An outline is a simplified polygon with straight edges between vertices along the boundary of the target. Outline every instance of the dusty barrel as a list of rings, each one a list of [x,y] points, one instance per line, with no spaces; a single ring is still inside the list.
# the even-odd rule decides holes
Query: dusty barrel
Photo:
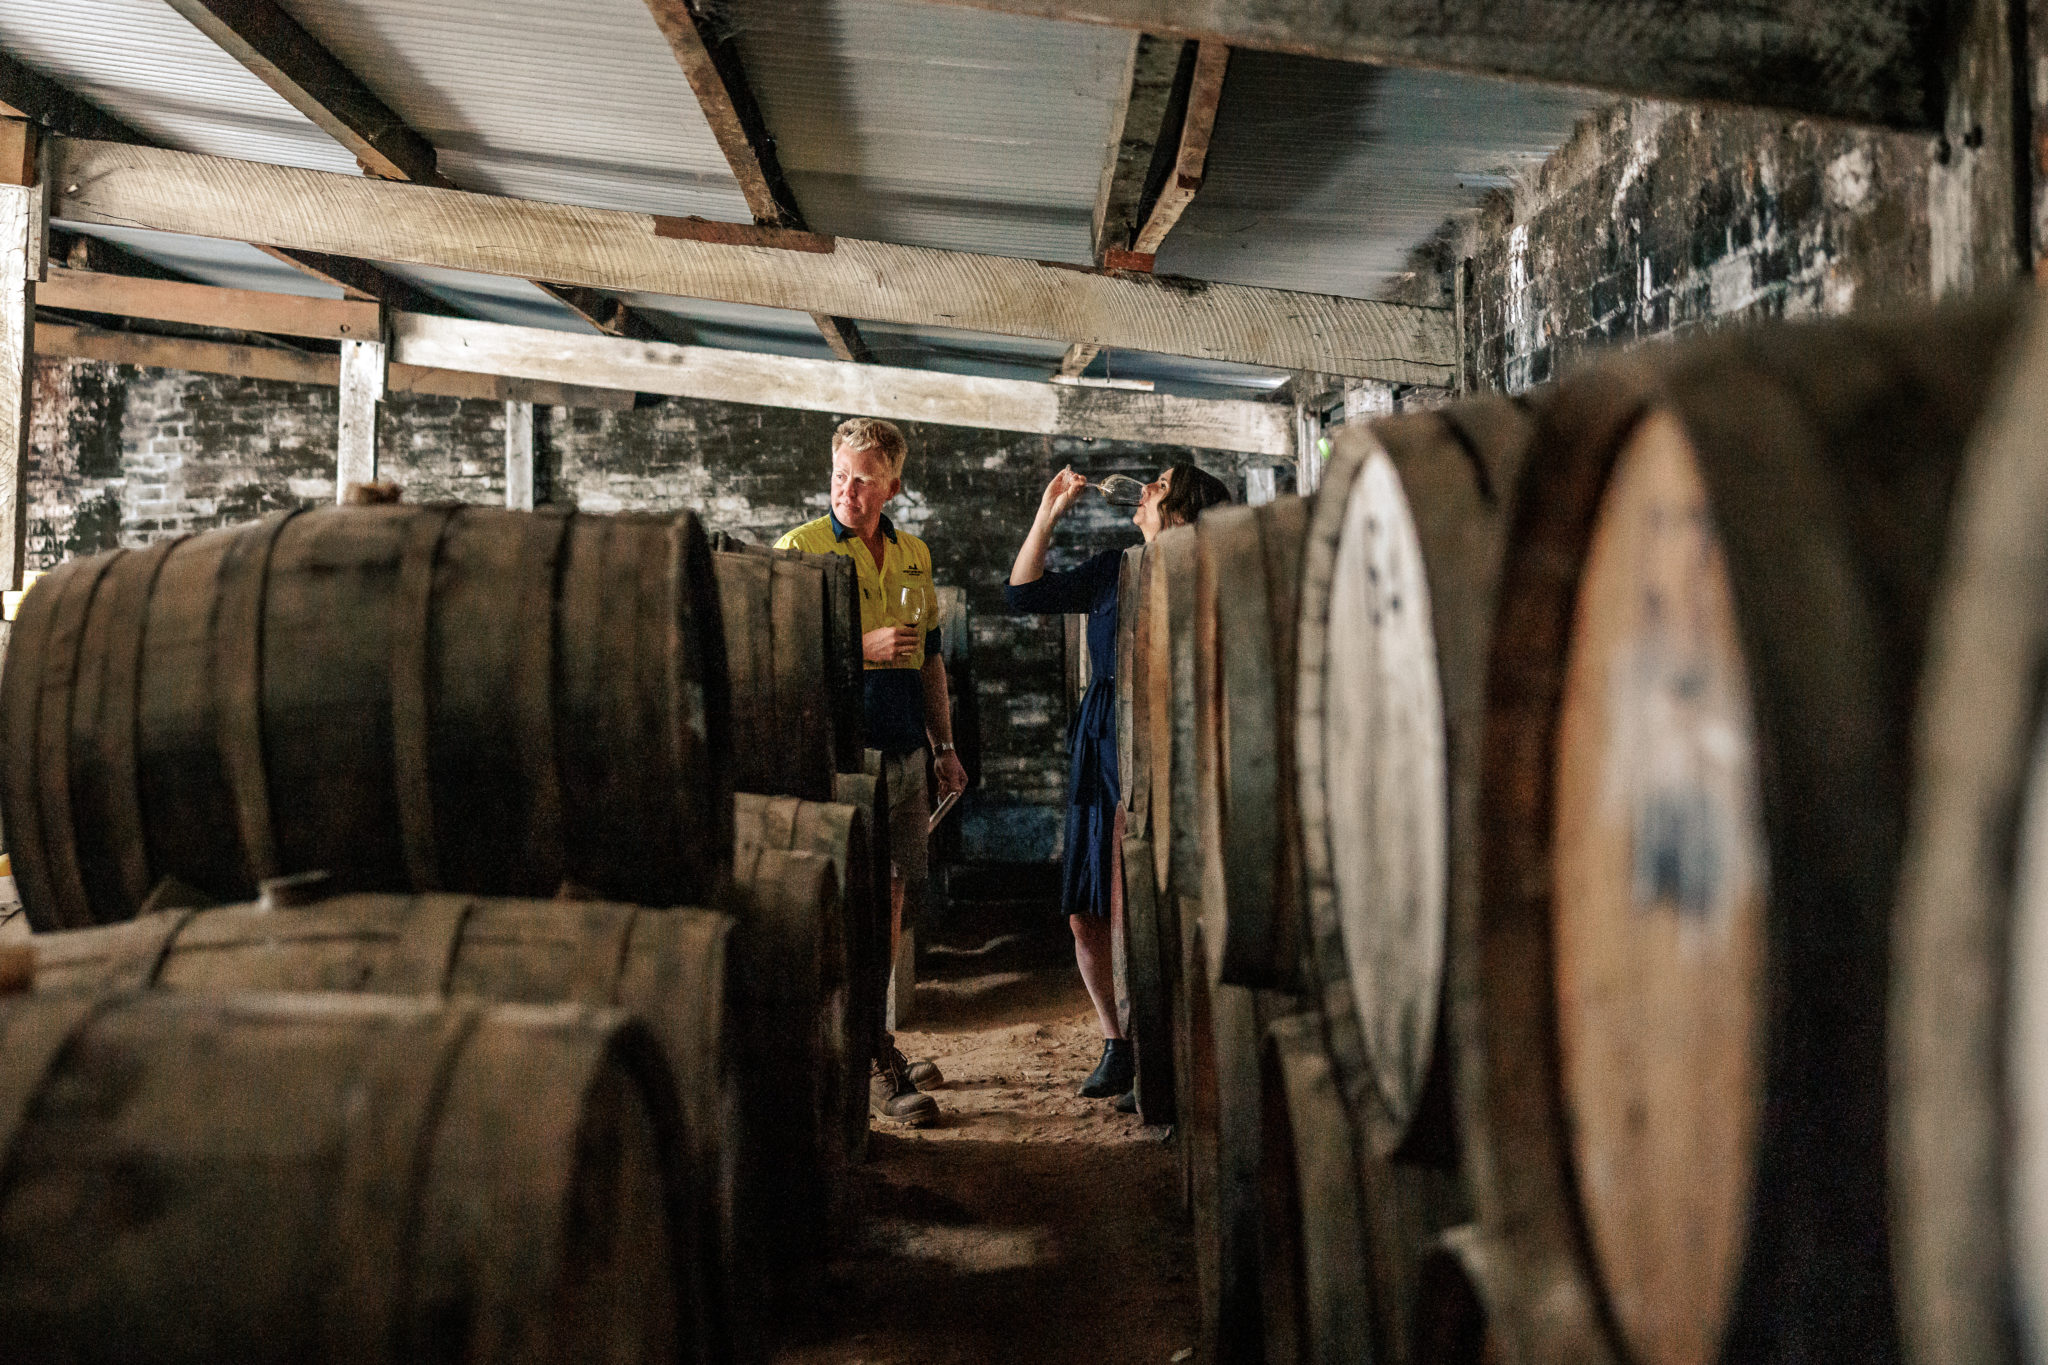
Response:
[[[1147,656],[1143,673],[1150,774],[1148,792],[1155,871],[1162,893],[1173,898],[1198,898],[1203,871],[1197,790],[1195,663],[1195,602],[1198,566],[1197,527],[1190,525],[1167,529],[1148,547],[1146,580]]]
[[[2048,450],[2040,437],[2048,422],[2048,335],[2035,311],[1961,476],[1943,579],[1935,601],[1918,704],[1914,789],[1893,940],[1891,1156],[1898,1307],[1908,1357],[1918,1365],[2048,1359],[2048,1032],[2048,738],[2039,704],[2048,653]]]
[[[1198,563],[1194,613],[1197,773],[1205,955],[1189,961],[1212,979],[1238,986],[1293,988],[1300,978],[1300,839],[1296,795],[1295,676],[1301,559],[1312,503],[1289,496],[1259,507],[1221,507],[1204,514],[1197,525]]]
[[[1303,551],[1297,705],[1304,928],[1299,937],[1315,999],[1325,1013],[1337,1083],[1376,1152],[1445,1161],[1454,1147],[1446,1047],[1439,1044],[1450,905],[1469,904],[1478,896],[1477,815],[1486,669],[1510,509],[1532,422],[1523,408],[1506,399],[1486,398],[1340,430],[1320,489]]]
[[[131,917],[159,878],[173,876],[223,901],[252,899],[260,880],[324,869],[349,889],[548,896],[566,881],[647,905],[701,903],[725,875],[731,846],[724,648],[708,554],[696,518],[607,517],[473,508],[377,506],[282,513],[242,527],[71,562],[49,573],[24,600],[0,683],[0,751],[8,755],[0,807],[25,905],[38,928],[74,927]]]
[[[1885,324],[1815,324],[1730,335],[1597,369],[1562,387],[1539,414],[1507,551],[1489,668],[1480,827],[1483,887],[1471,923],[1454,931],[1459,1111],[1481,1227],[1511,1292],[1495,1319],[1516,1358],[1537,1362],[1625,1357],[1646,1365],[1726,1359],[1882,1361],[1896,1356],[1885,1175],[1887,949],[1905,819],[1911,713],[1955,473],[2011,330],[2013,308],[2001,305]]]
[[[447,895],[342,894],[273,907],[271,902],[150,914],[122,924],[33,937],[37,990],[97,993],[151,987],[199,991],[321,991],[467,997],[501,1002],[619,1007],[646,1023],[670,1059],[683,1114],[681,1175],[688,1191],[691,1303],[684,1305],[707,1351],[729,1349],[731,1329],[723,1306],[732,1293],[721,1253],[734,1228],[753,1218],[731,1164],[753,1141],[740,1124],[731,1051],[749,1021],[729,979],[730,917],[698,910],[651,910],[611,903],[492,899]]]
[[[881,966],[887,951],[888,901],[875,902],[874,841],[869,825],[872,796],[867,810],[853,804],[807,802],[796,798],[735,794],[736,860],[744,864],[754,849],[783,849],[819,855],[831,863],[838,877],[846,954],[847,1007],[840,1111],[837,1116],[846,1158],[857,1160],[865,1149],[868,1126],[867,1076],[879,1023],[882,995]],[[840,783],[873,784],[874,777],[840,775]]]
[[[834,697],[827,666],[827,577],[816,565],[783,555],[718,552],[712,555],[721,605],[731,698],[733,783],[738,790],[799,797],[814,801],[830,800],[837,757],[834,736]]]
[[[1259,1134],[1257,1207],[1258,1289],[1270,1365],[1331,1365],[1364,1359],[1398,1365],[1438,1365],[1442,1361],[1418,1320],[1429,1261],[1442,1233],[1465,1216],[1462,1183],[1453,1172],[1386,1160],[1360,1139],[1332,1064],[1324,1020],[1311,1010],[1269,1016],[1257,1049],[1256,1089],[1246,1096]]]
[[[865,744],[864,678],[859,581],[854,561],[848,556],[773,549],[752,544],[725,533],[713,533],[710,543],[715,551],[785,559],[812,565],[825,575],[825,667],[830,699],[835,769],[840,772],[860,772]]]
[[[619,1012],[351,996],[148,992],[107,996],[53,992],[0,1002],[0,1154],[9,1176],[0,1197],[0,1333],[12,1362],[142,1359],[166,1363],[249,1362],[683,1361],[675,1281],[678,1105],[658,1043]]]

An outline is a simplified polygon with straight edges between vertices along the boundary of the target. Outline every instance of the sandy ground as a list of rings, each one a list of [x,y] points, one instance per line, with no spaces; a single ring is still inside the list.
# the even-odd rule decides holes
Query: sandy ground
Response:
[[[1099,1056],[1100,1038],[1063,929],[1044,909],[987,908],[959,920],[928,950],[927,975],[918,988],[918,1017],[898,1037],[907,1056],[936,1060],[946,1081],[930,1091],[943,1109],[942,1123],[928,1130],[873,1136],[869,1162],[854,1177],[852,1224],[806,1321],[793,1323],[774,1365],[979,1365],[983,1362],[1053,1365],[1111,1360],[1163,1365],[1192,1355],[1196,1316],[1191,1251],[1178,1197],[1177,1157],[1165,1133],[1074,1093]]]

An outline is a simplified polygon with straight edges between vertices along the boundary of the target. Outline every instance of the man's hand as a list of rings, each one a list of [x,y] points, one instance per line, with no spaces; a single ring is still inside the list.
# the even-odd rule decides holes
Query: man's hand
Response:
[[[937,755],[934,765],[940,799],[955,793],[964,792],[967,785],[967,776],[957,753],[951,751]]]
[[[863,634],[863,658],[870,663],[887,665],[905,660],[915,652],[922,638],[923,631],[915,627],[883,627]]]

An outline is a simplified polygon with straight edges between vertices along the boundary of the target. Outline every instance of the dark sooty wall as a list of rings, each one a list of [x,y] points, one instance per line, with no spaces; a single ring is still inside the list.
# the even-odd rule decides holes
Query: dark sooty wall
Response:
[[[37,365],[31,479],[29,567],[42,568],[74,555],[247,520],[277,507],[332,500],[337,393],[332,389],[70,361],[43,361]],[[968,857],[1045,859],[1055,852],[1066,771],[1062,633],[1058,620],[1002,615],[1001,588],[1045,482],[1068,462],[1097,479],[1114,471],[1150,477],[1165,464],[1189,454],[1242,490],[1242,466],[1269,460],[1138,444],[1040,437],[936,425],[905,424],[912,454],[892,517],[932,545],[939,581],[968,590],[982,751],[981,785],[962,823]],[[632,411],[540,409],[535,440],[543,498],[596,511],[698,509],[709,527],[763,542],[823,512],[833,414],[678,400]],[[404,484],[407,500],[503,504],[503,410],[500,404],[398,394],[386,404],[380,432],[380,474]],[[1053,566],[1069,566],[1101,548],[1136,543],[1138,534],[1097,498],[1061,526]]]

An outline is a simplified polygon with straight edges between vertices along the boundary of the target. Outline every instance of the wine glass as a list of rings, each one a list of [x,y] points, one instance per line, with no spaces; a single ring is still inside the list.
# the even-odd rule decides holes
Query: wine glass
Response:
[[[892,603],[897,624],[907,627],[918,627],[925,623],[928,607],[925,590],[918,586],[901,586],[895,590]]]
[[[1089,486],[1095,488],[1102,493],[1106,500],[1115,505],[1136,506],[1142,502],[1147,485],[1134,477],[1122,474],[1113,474],[1098,482],[1091,482]]]

